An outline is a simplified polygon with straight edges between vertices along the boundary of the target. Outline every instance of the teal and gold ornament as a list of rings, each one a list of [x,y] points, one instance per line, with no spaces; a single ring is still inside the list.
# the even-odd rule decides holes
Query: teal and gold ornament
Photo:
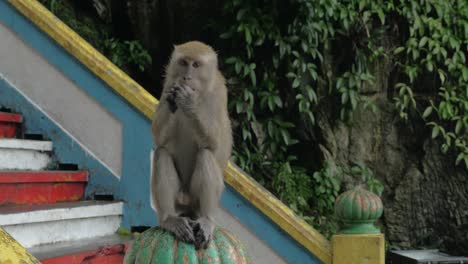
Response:
[[[361,187],[357,187],[353,189],[343,193],[337,199],[335,203],[335,215],[342,221],[344,225],[340,232],[344,234],[365,234],[380,233],[380,230],[373,223],[382,216],[383,210],[383,205],[380,197],[372,192],[368,191]]]
[[[172,234],[165,230],[158,227],[155,227],[147,230],[136,238],[133,244],[126,253],[125,264],[148,264],[152,263],[165,264],[196,264],[200,263],[219,264],[249,264],[250,260],[246,252],[244,245],[231,233],[225,229],[217,227],[214,232],[212,239],[207,249],[196,250],[193,244],[186,243],[176,240]]]

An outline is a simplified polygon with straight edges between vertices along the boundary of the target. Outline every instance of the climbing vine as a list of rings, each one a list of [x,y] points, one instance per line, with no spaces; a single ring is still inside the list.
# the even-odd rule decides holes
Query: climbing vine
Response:
[[[456,164],[464,163],[464,166],[468,167],[468,148],[467,144],[468,122],[468,68],[466,64],[466,52],[468,45],[468,3],[464,1],[424,1],[420,3],[409,1],[399,1],[397,6],[391,8],[407,21],[409,31],[402,45],[393,51],[397,57],[395,61],[405,76],[396,86],[399,91],[395,99],[397,107],[403,119],[408,119],[408,112],[418,109],[414,91],[414,87],[426,85],[435,92],[429,94],[429,104],[422,113],[422,117],[426,120],[427,124],[432,130],[432,138],[441,138],[443,142],[441,148],[442,152],[446,153],[451,150],[456,153]],[[430,85],[424,82],[425,78],[431,80]]]

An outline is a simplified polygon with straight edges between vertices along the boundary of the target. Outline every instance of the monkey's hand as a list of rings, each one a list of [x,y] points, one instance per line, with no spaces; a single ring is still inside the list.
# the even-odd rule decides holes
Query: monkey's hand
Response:
[[[167,93],[166,99],[168,103],[168,106],[171,112],[174,113],[177,109],[176,101],[175,100],[177,95],[176,91],[176,87],[174,85]]]
[[[194,113],[196,99],[197,99],[198,95],[194,89],[187,85],[181,85],[175,87],[175,95],[176,93],[175,100],[177,106],[181,108],[183,112],[190,115]]]
[[[202,217],[192,222],[192,226],[194,235],[195,235],[195,239],[194,243],[196,250],[202,249],[206,249],[211,241],[215,226],[213,222],[207,218],[203,217]]]
[[[193,221],[186,217],[179,217],[169,216],[165,221],[160,224],[161,228],[162,228],[172,233],[176,238],[177,239],[186,243],[194,243],[195,239],[193,229],[192,230]]]

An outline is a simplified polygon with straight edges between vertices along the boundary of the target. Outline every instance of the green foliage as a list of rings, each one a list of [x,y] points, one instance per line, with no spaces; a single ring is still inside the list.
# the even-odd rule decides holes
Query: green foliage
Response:
[[[376,111],[375,104],[360,95],[365,86],[373,85],[375,78],[369,69],[369,64],[381,57],[387,55],[377,43],[384,30],[386,4],[373,1],[300,0],[294,1],[266,1],[230,0],[225,3],[224,21],[218,24],[224,32],[220,37],[226,41],[221,45],[233,48],[225,62],[225,71],[230,89],[230,111],[235,123],[234,128],[235,146],[234,159],[240,166],[291,206],[308,221],[322,226],[325,232],[332,232],[333,221],[328,221],[332,218],[333,205],[339,189],[338,178],[331,176],[329,166],[311,176],[312,171],[305,169],[303,157],[297,157],[298,126],[314,127],[316,120],[316,108],[325,99],[335,98],[340,111],[340,119],[351,122],[356,109],[361,104]],[[337,66],[331,64],[329,52],[336,47],[349,59]],[[311,192],[306,192],[305,187],[313,190],[313,202],[307,199]],[[304,200],[315,206],[310,208],[304,204]],[[310,210],[321,213],[315,215]]]
[[[442,152],[447,152],[453,148],[457,154],[457,164],[463,161],[468,168],[468,149],[466,143],[468,124],[467,80],[468,74],[463,49],[467,44],[467,3],[459,0],[441,1],[430,0],[418,2],[405,1],[335,0],[262,1],[230,0],[225,3],[224,23],[219,26],[225,31],[220,37],[226,40],[225,45],[233,47],[232,56],[226,59],[226,75],[231,77],[228,81],[231,87],[230,104],[231,113],[238,124],[235,128],[236,143],[242,150],[235,152],[236,160],[243,160],[241,166],[254,175],[261,171],[261,181],[265,182],[265,175],[276,175],[276,171],[287,158],[293,157],[301,164],[301,159],[293,150],[298,142],[297,133],[298,125],[313,126],[315,122],[316,108],[324,99],[336,97],[340,112],[340,119],[350,122],[359,105],[377,110],[374,103],[360,95],[365,86],[373,85],[375,78],[368,65],[378,59],[391,58],[397,66],[397,73],[406,77],[400,78],[395,87],[395,105],[403,120],[407,120],[411,110],[419,107],[414,93],[415,87],[423,85],[423,79],[429,77],[440,86],[423,115],[432,130],[433,138],[443,138]],[[403,44],[390,50],[382,45],[382,36],[392,34],[388,29],[401,27],[398,42]],[[331,51],[347,60],[336,66],[330,60]],[[266,159],[270,165],[266,170],[262,165]],[[246,157],[257,157],[253,161]],[[406,26],[409,32],[405,35]]]
[[[109,26],[106,25],[87,16],[83,16],[77,13],[74,9],[71,1],[59,0],[40,0],[41,3],[53,13],[61,20],[71,28],[79,35],[85,39],[93,46],[98,49],[100,48],[102,40],[101,39],[109,34],[110,30]]]
[[[149,54],[142,46],[138,41],[121,41],[114,38],[110,38],[103,41],[103,50],[114,64],[120,67],[131,65],[138,67],[139,71],[144,71],[147,66],[151,64],[152,60]]]
[[[378,195],[381,196],[384,189],[384,186],[382,182],[375,177],[374,173],[365,163],[361,162],[355,162],[353,166],[349,169],[345,169],[344,172],[357,177],[352,177],[355,178],[359,178],[359,175],[363,184],[367,185],[367,189],[372,192],[373,192]]]
[[[80,14],[73,8],[72,1],[58,0],[40,0],[40,2],[65,23],[87,41],[95,48],[119,67],[126,70],[130,67],[137,69],[142,72],[152,63],[150,55],[137,40],[127,41],[129,40],[122,40],[112,37],[112,33],[111,26],[104,22],[86,15]]]
[[[323,168],[313,174],[314,184],[314,198],[315,210],[321,215],[328,216],[334,214],[334,207],[335,201],[338,196],[341,189],[341,182],[343,175],[343,169],[328,161],[326,161]]]
[[[322,169],[313,174],[314,187],[313,204],[313,209],[312,216],[304,217],[307,222],[319,230],[324,235],[329,238],[338,231],[338,222],[334,214],[334,207],[335,201],[339,194],[341,189],[341,182],[343,175],[343,171],[341,167],[337,166],[333,162],[326,161]]]
[[[304,169],[300,168],[293,169],[288,161],[284,163],[280,165],[282,166],[277,169],[278,173],[272,180],[272,187],[275,192],[279,194],[279,198],[287,204],[292,209],[296,212],[301,212],[305,211],[309,209],[309,199],[313,196],[312,190],[310,187],[311,181],[310,177],[306,174]]]
[[[464,163],[464,166],[468,167],[468,147],[467,143],[468,125],[468,69],[466,62],[466,53],[468,41],[468,2],[461,0],[442,1],[426,0],[418,3],[409,1],[397,1],[394,11],[408,22],[409,33],[398,48],[394,50],[397,64],[406,77],[395,87],[400,90],[395,102],[403,119],[407,119],[410,110],[417,110],[416,102],[413,91],[415,87],[423,85],[424,79],[431,78],[436,93],[430,95],[430,105],[426,107],[422,114],[428,125],[432,130],[432,138],[441,138],[443,143],[441,149],[443,153],[453,150],[457,155],[456,164]]]

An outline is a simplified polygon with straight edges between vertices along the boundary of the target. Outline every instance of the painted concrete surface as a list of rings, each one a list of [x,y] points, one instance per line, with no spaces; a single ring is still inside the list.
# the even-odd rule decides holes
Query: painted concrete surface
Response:
[[[17,139],[0,138],[0,170],[41,170],[46,168],[51,161],[50,154],[52,150],[52,142],[46,141],[25,140]]]
[[[119,202],[89,201],[82,201],[78,202],[73,202],[37,205],[20,205],[4,207],[0,207],[0,225],[4,226],[9,225],[42,222],[65,220],[81,218],[88,218],[112,215],[121,215],[123,203]]]
[[[17,37],[13,32],[0,23],[0,72],[10,81],[42,108],[83,144],[87,147],[118,176],[122,173],[122,125],[116,118],[76,85],[73,80],[67,78],[56,68],[49,64],[45,59]]]
[[[120,225],[121,217],[119,216],[107,216],[101,217],[65,220],[61,221],[43,222],[21,225],[2,226],[3,228],[15,238],[20,243],[27,248],[44,244],[61,242],[108,235],[114,234]]]
[[[317,257],[309,252],[282,229],[263,214],[248,201],[238,193],[230,186],[226,184],[226,187],[221,198],[222,207],[228,210],[230,214],[238,219],[240,223],[248,229],[251,234],[261,241],[264,241],[272,250],[274,252],[284,258],[287,263],[315,264],[322,263]],[[243,237],[239,237],[241,241],[245,241]],[[259,262],[262,263],[269,263],[267,262]]]
[[[9,171],[0,171],[0,207],[5,206],[10,206],[16,204],[47,204],[61,202],[70,202],[82,200],[84,196],[85,188],[88,177],[87,171],[23,171],[11,170]]]
[[[84,146],[38,106],[27,97],[4,78],[0,71],[0,105],[9,108],[14,111],[22,113],[25,116],[23,129],[24,133],[30,133],[46,135],[53,143],[54,162],[77,164],[80,169],[85,169],[89,171],[90,175],[86,191],[87,198],[92,198],[95,193],[104,194],[113,194],[118,188],[119,178],[115,177],[108,167],[98,159]]]
[[[0,208],[0,225],[25,247],[32,247],[44,244],[110,235],[114,233],[120,225],[122,212],[122,202],[77,202],[75,203],[63,203],[51,205],[31,206],[12,206],[4,208]]]
[[[385,264],[385,241],[384,234],[338,234],[333,236],[332,240],[333,246],[333,264]]]
[[[117,199],[126,200],[122,225],[128,228],[132,226],[152,226],[157,223],[151,208],[149,200],[149,165],[148,160],[149,152],[154,148],[150,131],[150,124],[149,120],[104,83],[35,26],[15,10],[8,2],[0,1],[0,22],[14,32],[52,65],[70,79],[86,93],[90,95],[106,109],[99,109],[109,112],[123,124],[122,169],[121,178],[111,177],[114,173],[95,155],[90,150],[90,146],[80,141],[56,119],[46,111],[5,76],[0,76],[0,104],[22,114],[29,117],[24,120],[26,130],[30,133],[40,133],[49,137],[55,144],[54,153],[61,162],[79,164],[81,168],[90,171],[90,179],[86,191],[86,197],[92,197],[96,194],[106,194],[113,195]],[[102,140],[99,134],[93,133],[97,140]],[[91,125],[87,130],[95,132]],[[24,63],[28,63],[26,56]],[[105,135],[105,139],[112,135]],[[96,127],[104,126],[100,124]]]
[[[104,164],[98,159],[83,145],[79,142],[58,123],[27,97],[11,83],[0,73],[0,105],[7,107],[26,116],[23,129],[25,133],[32,133],[46,135],[53,141],[54,147],[53,146],[54,157],[58,162],[67,163],[78,164],[80,168],[89,171],[90,175],[86,191],[87,198],[92,198],[94,194],[113,194],[118,200],[119,180],[109,169],[109,167]],[[143,225],[148,225],[145,221]]]
[[[46,168],[50,161],[50,156],[46,153],[42,153],[38,151],[23,150],[1,149],[0,147],[0,170],[41,170]]]
[[[242,243],[246,246],[246,250],[250,257],[251,257],[252,263],[279,264],[288,263],[284,260],[275,252],[262,241],[257,237],[253,234],[234,217],[227,212],[226,210],[222,209],[218,209],[215,216],[216,224],[230,231],[237,236]]]
[[[0,138],[0,148],[9,149],[35,150],[44,152],[47,151],[52,151],[53,147],[53,143],[50,141],[29,140],[23,139],[14,139]]]
[[[113,245],[125,243],[129,243],[134,236],[124,236],[116,234],[107,236],[103,236],[89,239],[90,238],[58,243],[45,245],[41,245],[36,247],[29,248],[28,251],[38,259],[45,259],[72,254],[89,251],[91,250],[95,250],[102,246],[109,245]]]

